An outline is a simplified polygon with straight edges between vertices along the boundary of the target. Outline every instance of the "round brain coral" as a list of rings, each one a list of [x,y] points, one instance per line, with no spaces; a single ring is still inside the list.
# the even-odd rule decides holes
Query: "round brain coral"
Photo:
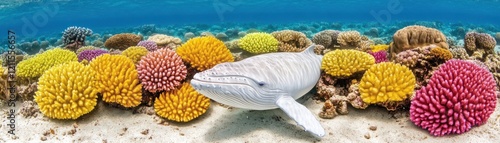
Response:
[[[136,64],[141,60],[141,57],[146,56],[144,55],[148,54],[148,50],[144,47],[140,46],[132,46],[123,51],[121,54],[129,58]]]
[[[190,82],[185,82],[180,89],[162,93],[157,99],[154,104],[154,109],[157,114],[162,117],[171,120],[179,122],[187,122],[192,120],[205,113],[209,107],[210,103],[210,99],[195,91],[193,87],[188,83]]]
[[[112,49],[115,49],[124,50],[129,47],[134,46],[135,46],[141,41],[142,37],[138,35],[128,33],[124,33],[122,34],[118,34],[114,35],[105,41],[105,47]]]
[[[158,47],[156,43],[157,42],[152,41],[144,40],[142,41],[141,41],[136,45],[138,46],[142,46],[146,48],[147,49],[149,50],[147,51],[154,51],[158,49]]]
[[[189,40],[184,44],[176,49],[177,54],[185,61],[189,63],[193,67],[199,71],[203,71],[211,68],[216,65],[220,63],[227,62],[233,62],[234,58],[229,50],[222,41],[219,40],[214,37],[210,36],[206,36],[202,37],[196,37]]]
[[[138,74],[135,66],[132,60],[122,55],[116,55],[104,54],[99,56],[90,62],[90,67],[97,73],[96,78],[97,82],[95,87],[99,90],[103,97],[103,101],[110,103],[117,103],[125,107],[133,107],[138,106],[141,102],[142,96],[142,92],[141,90],[142,86],[139,82]]]
[[[246,35],[242,38],[239,40],[238,45],[240,47],[244,50],[254,54],[259,54],[263,53],[276,52],[278,51],[278,41],[270,34],[258,32],[259,33],[251,33]]]
[[[438,70],[434,72],[428,84],[424,87],[417,91],[415,97],[412,99],[410,109],[410,118],[413,123],[418,126],[429,131],[433,136],[441,136],[454,133],[459,134],[469,131],[472,126],[481,125],[487,122],[487,120],[494,111],[496,106],[496,85],[492,75],[488,70],[468,61],[458,60],[452,59],[441,65]]]
[[[414,25],[412,26],[408,26],[404,28],[397,31],[396,32],[393,37],[393,43],[391,43],[389,48],[390,50],[391,56],[393,59],[395,55],[403,51],[420,47],[427,46],[433,44],[439,47],[447,49],[449,48],[445,35],[440,31],[436,29],[422,26]]]
[[[53,48],[55,49],[48,50],[40,54],[38,54],[33,57],[23,61],[19,62],[16,68],[16,75],[20,77],[29,78],[34,78],[39,77],[47,70],[54,66],[65,63],[73,61],[78,61],[77,56],[74,52],[67,50],[59,48]]]
[[[50,118],[61,119],[76,119],[81,116],[88,113],[93,110],[97,103],[97,91],[93,86],[95,82],[94,73],[89,67],[77,62],[70,62],[56,66],[48,70],[39,78],[38,89],[35,94],[34,100],[40,108],[40,111],[46,116]]]
[[[366,72],[363,76],[360,82],[359,88],[360,96],[365,103],[373,104],[377,103],[394,102],[402,101],[406,99],[413,93],[416,81],[415,77],[410,69],[404,66],[390,62],[384,62],[371,66]]]
[[[182,60],[174,51],[167,49],[161,49],[150,53],[143,57],[138,66],[137,66],[139,77],[141,80],[144,88],[149,91],[154,93],[160,91],[169,91],[174,89],[180,85],[182,81],[186,78],[187,74],[187,69]]]
[[[348,77],[357,72],[366,70],[375,63],[375,58],[371,55],[367,53],[355,50],[335,50],[325,54],[322,60],[321,70],[322,69],[328,74],[332,76]]]
[[[108,51],[99,49],[94,49],[96,50],[86,50],[82,52],[78,55],[78,61],[81,62],[84,60],[88,61],[89,62],[91,61],[98,56],[102,55],[103,54],[108,53]]]

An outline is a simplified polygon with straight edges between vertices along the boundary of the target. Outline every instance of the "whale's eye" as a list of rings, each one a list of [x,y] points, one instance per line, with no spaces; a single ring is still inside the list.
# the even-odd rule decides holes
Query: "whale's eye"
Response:
[[[259,87],[260,86],[264,86],[266,84],[263,82],[258,82]]]

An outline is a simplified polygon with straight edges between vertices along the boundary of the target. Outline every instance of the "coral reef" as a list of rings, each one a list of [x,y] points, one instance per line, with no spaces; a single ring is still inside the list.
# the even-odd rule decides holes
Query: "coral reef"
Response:
[[[143,88],[153,93],[161,91],[168,91],[176,89],[186,77],[187,73],[187,69],[182,60],[174,51],[167,49],[159,49],[159,50],[149,53],[141,59],[137,67],[139,78],[142,82]]]
[[[300,52],[312,44],[311,40],[309,40],[305,34],[297,31],[289,30],[281,30],[283,31],[278,31],[270,33],[279,41],[279,47],[278,51],[281,52]]]
[[[81,62],[84,60],[86,60],[88,62],[92,61],[92,60],[98,56],[100,56],[100,55],[108,53],[108,51],[99,49],[95,49],[93,50],[86,50],[82,52],[78,55],[78,61]]]
[[[452,59],[453,57],[453,55],[450,50],[438,47],[434,48],[433,47],[430,51],[430,54],[435,57],[439,59],[448,60]]]
[[[368,39],[363,39],[363,38],[359,32],[355,31],[346,31],[344,32],[340,32],[342,33],[338,34],[337,41],[340,45],[340,48],[345,49],[368,49],[370,45],[366,45],[363,41]]]
[[[67,49],[72,50],[70,51],[75,51],[86,44],[83,42],[85,42],[86,36],[91,36],[93,32],[93,31],[87,28],[82,27],[78,27],[72,26],[74,27],[69,27],[64,31],[62,36],[63,46]]]
[[[141,102],[142,96],[142,92],[141,90],[142,86],[139,82],[138,73],[135,66],[133,61],[125,56],[121,55],[116,55],[104,54],[99,56],[90,62],[90,66],[96,73],[96,86],[95,86],[102,95],[103,101],[110,103],[117,103],[125,107],[133,107],[138,106]]]
[[[94,72],[89,67],[77,62],[68,62],[70,63],[61,64],[48,70],[39,78],[38,87],[34,100],[38,105],[42,113],[49,118],[62,119],[76,119],[81,116],[88,113],[93,110],[97,103],[97,91],[93,86],[95,85]]]
[[[395,55],[403,51],[409,50],[414,48],[427,46],[433,44],[439,47],[447,49],[449,48],[445,35],[437,29],[422,26],[414,25],[412,26],[408,26],[401,29],[396,32],[393,37],[393,43],[391,43],[389,48],[390,50],[389,55],[391,59],[395,58]]]
[[[450,50],[451,54],[452,52],[453,58],[460,59],[469,59],[469,57],[465,49],[466,48],[451,48]]]
[[[377,45],[370,45],[370,49],[372,52],[376,52],[384,50],[385,51],[387,51],[389,47],[389,45],[385,45],[379,44]]]
[[[238,46],[244,50],[249,52],[253,54],[259,54],[273,52],[277,52],[278,50],[278,40],[277,40],[270,34],[258,32],[256,33],[252,33],[248,34],[242,38],[238,41]]]
[[[211,68],[217,64],[225,62],[233,62],[234,58],[229,50],[222,41],[219,40],[214,37],[210,36],[205,36],[203,37],[199,37],[193,38],[189,40],[181,46],[176,49],[177,54],[185,61],[191,66],[195,68],[199,71],[203,71],[207,69]]]
[[[497,32],[495,35],[495,37],[496,41],[500,41],[500,32]]]
[[[390,62],[383,62],[372,66],[366,71],[362,78],[360,82],[359,87],[360,96],[365,103],[372,104],[377,104],[381,105],[385,107],[389,110],[395,110],[401,103],[397,103],[408,99],[413,93],[415,85],[415,77],[410,69],[404,66]]]
[[[489,71],[471,62],[459,60],[451,60],[440,66],[438,70],[434,72],[428,84],[417,91],[415,97],[411,100],[410,114],[410,118],[413,123],[418,126],[429,131],[433,136],[441,136],[449,134],[460,134],[468,131],[474,126],[485,124],[490,115],[494,112],[497,100],[496,95],[496,85],[492,75]]]
[[[485,61],[484,64],[484,65],[488,67],[489,70],[493,75],[496,81],[497,85],[497,86],[500,90],[500,55],[498,54],[491,54],[487,56]]]
[[[164,118],[178,122],[188,122],[196,118],[205,113],[210,105],[210,99],[195,91],[193,87],[188,83],[190,82],[185,82],[180,89],[162,93],[159,97],[154,104],[154,109],[157,114],[158,115]]]
[[[340,31],[334,30],[324,30],[314,35],[313,39],[312,37],[312,42],[318,45],[321,45],[328,49],[333,50],[339,47],[339,45],[337,41],[337,38],[340,33]]]
[[[157,44],[158,48],[166,48],[175,49],[181,45],[182,44],[182,40],[179,38],[174,37],[162,34],[156,34],[151,36],[146,40],[155,42]]]
[[[151,52],[157,50],[158,48],[157,44],[155,44],[157,43],[153,41],[143,40],[144,41],[140,41],[137,45],[137,46],[141,46],[146,48],[147,50]]]
[[[110,49],[124,50],[129,47],[134,46],[136,46],[142,39],[142,37],[141,36],[129,33],[124,33],[120,34],[117,34],[112,36],[106,40],[104,46]]]
[[[374,52],[369,51],[367,52],[375,58],[375,63],[379,63],[388,61],[387,54],[387,52],[383,50],[382,51]]]
[[[16,74],[18,77],[27,78],[36,78],[41,76],[45,71],[54,66],[68,62],[75,61],[77,61],[77,56],[74,52],[67,50],[59,48],[55,48],[44,52],[40,54],[38,54],[31,58],[24,60],[20,62],[19,63],[16,68]]]
[[[138,46],[132,46],[123,51],[121,54],[129,58],[136,64],[141,60],[141,58],[147,54],[148,54],[148,49],[144,48],[146,47]]]
[[[323,58],[322,61],[321,69],[325,71],[329,75],[341,77],[348,77],[357,72],[366,70],[375,63],[375,58],[371,55],[367,53],[355,50],[338,50],[340,49],[326,53]]]
[[[484,33],[483,33],[470,32],[465,35],[464,43],[464,47],[466,50],[469,56],[471,56],[475,59],[477,59],[483,61],[486,56],[494,53],[494,49],[496,45],[496,41],[491,35]]]
[[[76,51],[76,55],[80,55],[81,52],[88,50],[92,50],[99,49],[99,48],[92,46],[84,46],[82,47],[77,50]]]
[[[318,96],[323,99],[326,100],[321,112],[318,114],[322,118],[331,119],[338,115],[343,115],[348,114],[347,108],[348,104],[357,109],[363,109],[367,108],[369,104],[366,103],[361,99],[359,91],[359,82],[355,79],[337,79],[325,73],[322,73],[321,77],[317,85],[316,84]]]

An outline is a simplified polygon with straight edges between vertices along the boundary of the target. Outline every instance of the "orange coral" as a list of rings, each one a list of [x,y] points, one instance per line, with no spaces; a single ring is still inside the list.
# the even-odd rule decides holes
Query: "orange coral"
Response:
[[[203,70],[209,69],[216,65],[220,63],[227,62],[233,62],[234,58],[229,50],[222,41],[219,40],[212,36],[205,36],[193,38],[189,40],[184,44],[176,49],[176,51],[181,58],[188,63],[193,67],[200,71],[205,71]]]
[[[449,60],[453,58],[453,54],[447,49],[442,48],[438,47],[435,47],[430,50],[431,54],[432,55],[440,59],[447,60]]]
[[[127,33],[123,33],[125,34],[118,34],[114,35],[108,39],[106,41],[104,45],[108,48],[113,49],[125,50],[127,48],[132,46],[136,46],[142,39],[142,37],[138,35]]]

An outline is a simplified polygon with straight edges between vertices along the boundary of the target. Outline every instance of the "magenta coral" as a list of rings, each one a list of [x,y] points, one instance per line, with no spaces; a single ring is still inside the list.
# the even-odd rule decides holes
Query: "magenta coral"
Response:
[[[369,52],[369,54],[371,54],[375,59],[375,63],[379,63],[388,61],[387,56],[387,52],[383,50],[376,52]]]
[[[172,90],[181,85],[182,80],[186,78],[187,73],[187,69],[182,60],[175,52],[169,49],[160,49],[149,53],[142,58],[137,67],[139,78],[141,81],[144,88],[149,91],[153,93],[160,91],[168,91]]]
[[[152,41],[145,40],[141,41],[137,44],[137,46],[141,46],[145,47],[148,51],[154,51],[158,49],[157,46],[156,42]]]
[[[99,49],[95,49],[97,50],[86,50],[82,52],[78,55],[78,61],[80,62],[84,60],[87,60],[88,62],[92,61],[92,59],[96,58],[98,56],[103,54],[108,53],[108,51]]]
[[[442,65],[432,76],[429,83],[424,87],[417,91],[415,97],[411,100],[410,114],[410,118],[413,123],[418,126],[429,131],[433,136],[441,136],[454,133],[459,134],[469,131],[472,126],[481,125],[487,122],[487,120],[494,111],[496,106],[496,84],[492,75],[488,70],[468,61],[458,60],[452,59]]]

